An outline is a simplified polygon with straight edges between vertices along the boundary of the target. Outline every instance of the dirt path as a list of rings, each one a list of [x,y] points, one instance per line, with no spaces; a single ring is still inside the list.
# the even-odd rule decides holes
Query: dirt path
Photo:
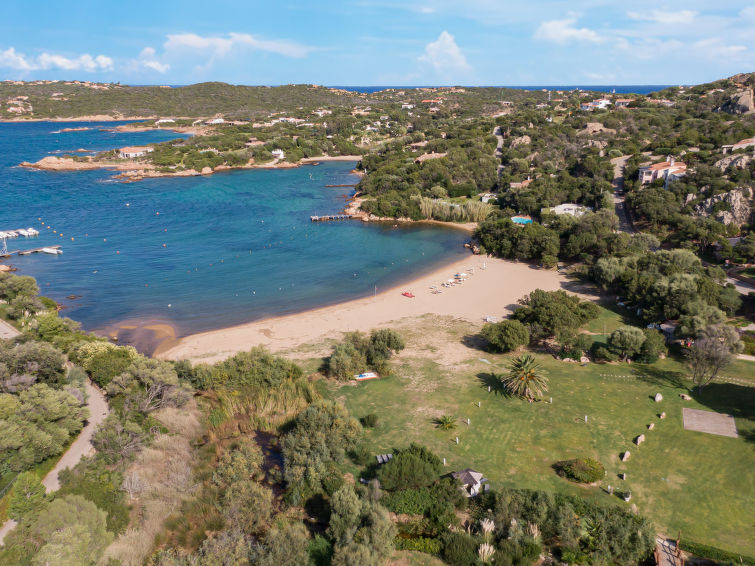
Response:
[[[624,169],[628,160],[631,156],[627,155],[609,160],[614,167],[614,177],[613,181],[614,193],[614,202],[616,214],[619,219],[619,229],[624,232],[632,234],[636,231],[629,217],[623,193],[624,181]]]
[[[108,404],[102,392],[88,381],[85,386],[88,396],[87,406],[90,412],[90,416],[81,432],[51,471],[41,480],[48,494],[60,488],[59,472],[67,468],[73,468],[84,456],[88,456],[94,453],[94,448],[91,443],[92,435],[100,423],[105,419],[109,412]],[[5,535],[16,527],[16,522],[9,519],[0,527],[0,545],[2,545]]]
[[[496,158],[500,161],[502,156],[502,152],[504,140],[501,127],[497,125],[494,129],[493,134],[497,139],[497,146],[494,154]],[[497,175],[499,179],[502,174],[504,167],[500,162],[497,167]]]
[[[0,339],[11,339],[21,334],[17,329],[5,321],[0,319]]]

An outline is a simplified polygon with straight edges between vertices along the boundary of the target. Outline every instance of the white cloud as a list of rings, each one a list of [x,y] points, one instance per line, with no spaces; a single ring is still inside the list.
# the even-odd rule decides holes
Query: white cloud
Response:
[[[653,9],[646,12],[635,12],[633,11],[626,13],[630,19],[641,21],[647,21],[666,25],[685,24],[691,24],[695,19],[699,12],[689,10],[667,11]]]
[[[151,47],[146,47],[140,52],[139,59],[139,64],[145,68],[155,71],[162,74],[166,73],[170,69],[170,65],[166,63],[161,63],[156,57],[155,49]]]
[[[454,36],[443,30],[436,41],[431,42],[426,45],[424,54],[419,57],[420,63],[431,65],[435,71],[444,74],[451,72],[466,71],[470,69],[470,66],[461,50],[455,41]]]
[[[60,55],[45,52],[34,58],[17,52],[12,47],[0,53],[0,67],[4,67],[22,71],[59,69],[73,71],[80,70],[90,72],[112,70],[114,66],[112,58],[102,55],[92,56],[88,54],[82,54],[75,58],[70,58]]]
[[[704,56],[710,59],[733,58],[742,54],[748,50],[746,46],[742,45],[727,45],[719,38],[708,38],[694,42],[693,48],[700,53],[700,56]]]
[[[755,19],[755,5],[751,5],[742,9],[740,12],[740,17],[747,19]]]
[[[577,28],[575,24],[577,23],[577,18],[572,16],[562,20],[554,20],[542,22],[535,32],[534,38],[538,40],[548,41],[562,44],[574,41],[597,43],[604,41],[604,38],[600,36],[597,32],[588,28]]]
[[[11,47],[4,51],[0,51],[0,67],[13,69],[16,70],[26,71],[33,70],[34,67],[28,62],[24,56],[16,52],[14,48]]]
[[[193,33],[168,35],[164,47],[166,51],[185,51],[190,50],[207,52],[213,57],[222,57],[228,55],[233,49],[245,47],[295,58],[305,57],[313,48],[295,42],[284,40],[267,40],[259,39],[249,34],[230,33],[226,36],[216,37],[201,36]]]

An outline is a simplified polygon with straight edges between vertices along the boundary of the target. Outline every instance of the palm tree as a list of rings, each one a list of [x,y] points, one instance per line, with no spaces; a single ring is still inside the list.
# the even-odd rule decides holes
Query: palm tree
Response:
[[[545,377],[544,372],[533,356],[529,354],[525,354],[514,359],[509,367],[509,374],[501,378],[502,385],[512,394],[526,399],[530,402],[536,399],[542,398],[544,392],[548,390],[548,379]]]
[[[435,420],[437,427],[443,430],[450,430],[456,427],[456,417],[449,415],[444,415]]]

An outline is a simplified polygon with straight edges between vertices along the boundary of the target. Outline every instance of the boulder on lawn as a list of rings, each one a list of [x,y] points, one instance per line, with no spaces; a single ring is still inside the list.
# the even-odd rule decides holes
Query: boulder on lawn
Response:
[[[663,398],[662,394],[658,393],[654,396],[654,401],[656,402],[660,402],[664,399]]]
[[[630,454],[631,455],[629,451],[625,451],[621,456],[621,461],[625,462],[626,461],[630,458]]]
[[[654,423],[651,423],[647,425],[648,430],[653,430],[655,425]]]
[[[680,394],[681,399],[685,401],[691,401],[692,399],[692,397],[686,394],[682,394],[684,393]]]
[[[665,419],[666,417],[666,413],[664,412],[662,412],[659,416],[660,419]]]
[[[635,444],[639,446],[639,445],[645,441],[645,435],[643,434],[635,438]]]

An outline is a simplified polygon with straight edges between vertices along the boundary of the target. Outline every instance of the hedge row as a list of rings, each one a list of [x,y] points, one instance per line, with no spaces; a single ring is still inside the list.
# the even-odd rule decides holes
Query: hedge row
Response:
[[[741,555],[711,546],[691,541],[681,540],[680,545],[681,549],[695,556],[720,562],[732,562],[746,566],[755,566],[755,558]]]

